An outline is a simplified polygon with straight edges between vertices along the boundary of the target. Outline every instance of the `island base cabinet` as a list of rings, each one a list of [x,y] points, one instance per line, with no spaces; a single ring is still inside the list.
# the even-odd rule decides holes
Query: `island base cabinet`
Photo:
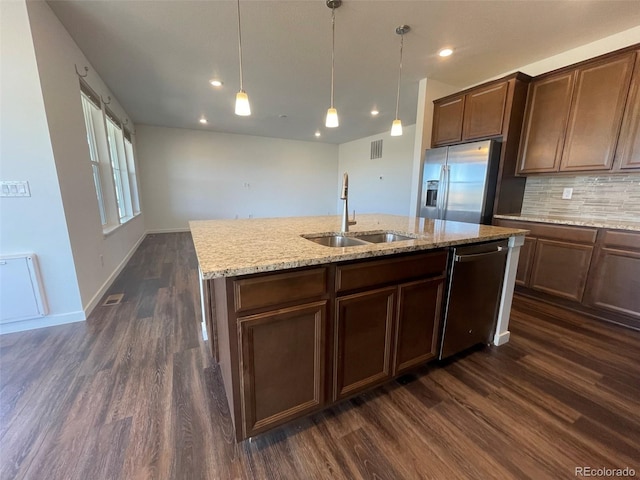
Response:
[[[303,415],[323,406],[325,393],[326,316],[327,301],[320,301],[277,311],[237,318],[241,349],[240,356],[241,398],[243,417],[243,434],[246,438]]]
[[[335,347],[334,400],[345,398],[391,378],[391,344],[396,292],[397,287],[381,289],[350,295],[337,299],[336,306],[335,335]]]
[[[437,357],[438,339],[444,283],[444,278],[435,278],[408,283],[399,286],[397,315],[397,324],[395,336],[394,369],[395,376]]]

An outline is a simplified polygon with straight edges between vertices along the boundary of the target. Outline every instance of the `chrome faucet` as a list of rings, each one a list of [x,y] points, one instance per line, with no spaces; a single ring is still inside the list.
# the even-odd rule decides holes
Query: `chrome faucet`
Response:
[[[342,190],[340,198],[344,200],[342,221],[341,228],[342,233],[348,232],[350,225],[354,225],[358,222],[355,221],[355,209],[353,215],[353,220],[349,220],[348,215],[348,175],[346,171],[343,176],[343,181]]]

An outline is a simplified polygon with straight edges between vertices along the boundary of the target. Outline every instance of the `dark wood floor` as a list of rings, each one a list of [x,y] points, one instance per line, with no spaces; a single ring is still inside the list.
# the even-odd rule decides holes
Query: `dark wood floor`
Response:
[[[411,376],[238,446],[232,442],[232,429],[219,373],[200,337],[196,259],[189,233],[148,235],[109,293],[125,293],[121,305],[97,308],[87,322],[0,336],[0,479],[315,479],[522,478],[543,479],[575,478],[575,467],[640,469],[640,333],[605,324],[517,297],[511,319],[511,342],[501,347],[478,350],[454,362],[426,367]]]

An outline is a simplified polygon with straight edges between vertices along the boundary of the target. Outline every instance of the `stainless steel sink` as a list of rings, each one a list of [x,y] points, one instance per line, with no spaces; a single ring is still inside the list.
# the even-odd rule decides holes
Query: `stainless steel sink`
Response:
[[[406,236],[393,233],[383,232],[384,233],[366,234],[357,236],[358,240],[363,240],[370,243],[383,243],[400,241],[407,240],[413,240],[413,238]]]
[[[333,247],[346,247],[367,245],[373,243],[385,243],[406,240],[411,240],[414,238],[389,232],[384,232],[368,233],[364,232],[361,234],[352,234],[348,236],[339,233],[333,234],[313,236],[314,235],[303,235],[304,238],[324,246]]]
[[[342,235],[326,235],[328,236],[312,237],[305,237],[305,238],[318,244],[330,247],[343,247],[358,246],[367,245],[369,242],[359,240],[353,237],[349,237]]]

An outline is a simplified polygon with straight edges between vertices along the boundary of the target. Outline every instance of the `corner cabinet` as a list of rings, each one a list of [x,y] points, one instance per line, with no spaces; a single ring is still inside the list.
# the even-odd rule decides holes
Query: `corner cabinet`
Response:
[[[622,142],[618,149],[622,166],[629,154],[624,152],[625,146],[632,151],[637,140],[637,118],[633,118],[633,110],[638,101],[630,93],[631,80],[637,53],[628,49],[620,53],[605,56],[535,78],[530,85],[518,158],[518,174],[527,174],[562,172],[606,171],[613,168],[618,142]],[[620,136],[624,115],[625,125]]]
[[[218,345],[212,351],[219,364],[237,440],[242,440],[266,431],[291,420],[317,411],[331,404],[386,382],[412,368],[436,358],[448,251],[442,250],[398,255],[381,259],[360,260],[268,273],[207,280],[206,297],[212,304],[206,320],[211,339],[217,339]]]

